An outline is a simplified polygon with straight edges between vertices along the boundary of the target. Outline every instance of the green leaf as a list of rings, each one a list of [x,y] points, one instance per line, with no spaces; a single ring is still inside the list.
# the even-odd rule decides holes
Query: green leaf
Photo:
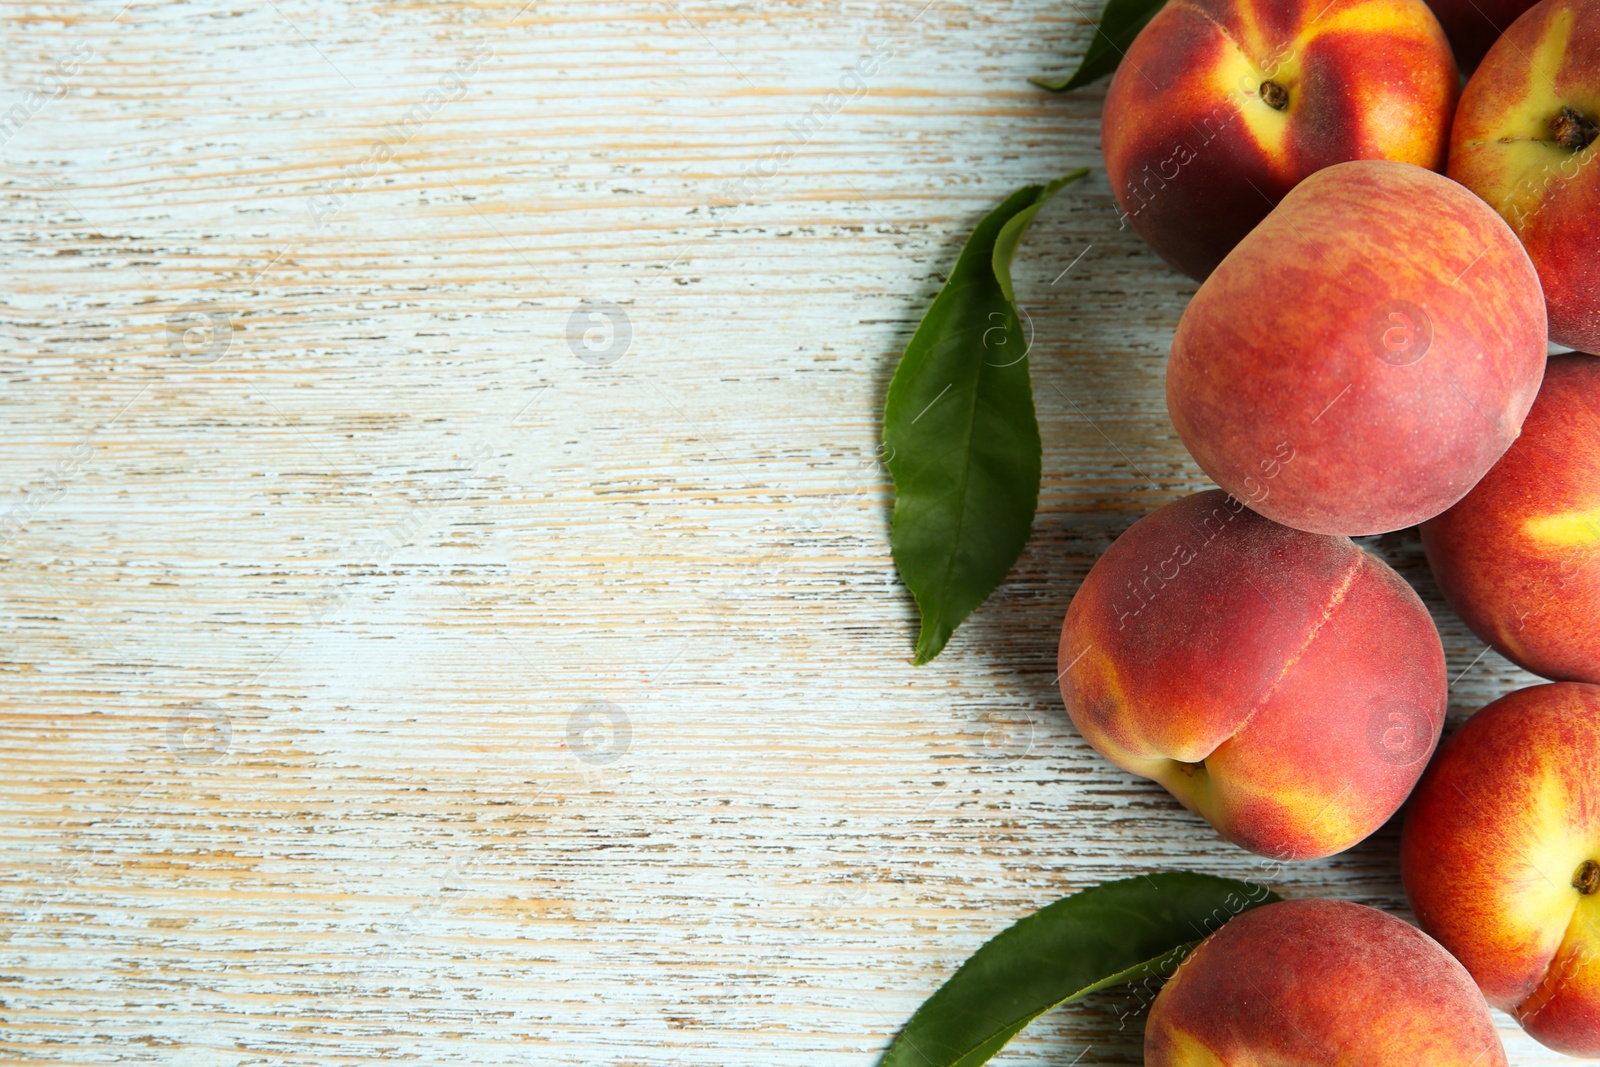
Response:
[[[1189,872],[1165,872],[1104,884],[1067,897],[1017,922],[981,947],[915,1014],[880,1062],[880,1067],[973,1067],[986,1062],[1039,1014],[1093,992],[1150,977],[1165,977],[1201,940],[1237,914],[1280,898],[1260,885]]]
[[[1030,532],[1040,484],[1041,445],[1033,405],[1026,339],[1014,302],[1009,265],[1026,228],[1040,208],[1058,189],[1088,173],[1081,169],[1046,185],[1020,188],[980,221],[907,347],[889,389],[884,418],[884,441],[897,495],[890,537],[896,565],[923,618],[914,662],[925,663],[940,652],[959,623],[997,587],[1022,551]]]
[[[1030,82],[1042,88],[1057,92],[1079,88],[1113,72],[1138,34],[1164,4],[1166,0],[1108,0],[1094,35],[1077,71],[1067,79],[1030,78]]]

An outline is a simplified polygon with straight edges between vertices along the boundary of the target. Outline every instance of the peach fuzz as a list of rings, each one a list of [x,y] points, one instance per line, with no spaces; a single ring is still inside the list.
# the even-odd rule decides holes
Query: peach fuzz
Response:
[[[1324,169],[1300,184],[1229,256],[1196,293],[1181,318],[1168,361],[1168,410],[1182,440],[1206,474],[1268,518],[1309,532],[1356,535],[1393,531],[1436,516],[1465,495],[1512,443],[1539,388],[1548,349],[1540,279],[1513,232],[1482,200],[1443,176],[1398,162],[1359,161]]]
[[[1600,244],[1595,239],[1596,217],[1600,215],[1600,6],[1590,0],[1543,0],[1516,21],[1490,51],[1465,88],[1452,131],[1448,174],[1494,206],[1525,245],[1544,285],[1551,339],[1564,347],[1600,351]]]
[[[1523,426],[1522,435],[1476,487],[1449,511],[1422,525],[1422,539],[1432,570],[1445,596],[1474,633],[1521,667],[1550,679],[1600,683],[1600,359],[1580,354],[1551,357],[1542,388]]]
[[[1445,663],[1438,635],[1420,599],[1392,569],[1345,538],[1303,533],[1263,519],[1218,490],[1183,498],[1134,523],[1096,562],[1068,608],[1059,644],[1060,689],[1069,715],[1090,744],[1118,766],[1158,782],[1235,844],[1283,860],[1322,857],[1346,849],[1375,831],[1397,810],[1421,773],[1442,728],[1446,691]]]
[[[1600,776],[1600,687],[1581,683],[1551,683],[1514,691],[1475,714],[1438,754],[1412,799],[1402,832],[1401,865],[1405,889],[1421,925],[1463,963],[1493,1005],[1515,1013],[1528,1033],[1547,1046],[1572,1055],[1600,1057]]]
[[[1423,0],[1169,0],[1137,37],[1120,63],[1107,93],[1101,131],[1106,170],[1126,222],[1168,263],[1197,280],[1203,279],[1294,185],[1320,168],[1354,159],[1390,159],[1443,170],[1459,80],[1444,32]]]
[[[1321,899],[1299,899],[1269,904],[1233,918],[1201,944],[1179,967],[1152,1004],[1145,1031],[1146,1067],[1221,1067],[1226,1064],[1425,1065],[1429,1067],[1505,1067],[1507,1059],[1483,997],[1461,965],[1429,937],[1399,919],[1361,904]]]

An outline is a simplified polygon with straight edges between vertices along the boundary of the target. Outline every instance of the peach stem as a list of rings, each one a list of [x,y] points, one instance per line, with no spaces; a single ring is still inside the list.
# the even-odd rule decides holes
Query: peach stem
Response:
[[[1591,895],[1600,889],[1600,864],[1591,859],[1586,859],[1578,868],[1572,880],[1572,885],[1584,895]]]
[[[1569,106],[1563,106],[1559,114],[1549,121],[1549,125],[1556,136],[1557,143],[1568,150],[1576,152],[1588,147],[1600,134],[1600,127],[1585,115]]]

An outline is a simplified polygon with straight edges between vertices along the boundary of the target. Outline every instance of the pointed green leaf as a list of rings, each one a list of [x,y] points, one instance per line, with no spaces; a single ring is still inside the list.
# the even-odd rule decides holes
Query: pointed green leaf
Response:
[[[1031,83],[1048,90],[1058,92],[1079,88],[1113,72],[1138,34],[1163,5],[1166,0],[1108,0],[1099,24],[1077,71],[1069,77],[1056,79],[1040,78],[1029,79]]]
[[[925,663],[940,652],[958,624],[996,588],[1024,548],[1031,528],[1040,482],[1040,442],[1033,404],[1025,334],[1014,304],[1009,263],[1033,216],[1058,189],[1088,173],[1081,169],[1047,185],[1020,188],[980,221],[907,347],[889,389],[884,419],[887,464],[897,491],[890,541],[898,571],[917,601],[922,619],[915,662]]]
[[[1039,1014],[1097,991],[1151,977],[1165,977],[1205,937],[1237,914],[1280,898],[1260,885],[1189,872],[1164,872],[1105,884],[1066,897],[1023,919],[987,942],[917,1011],[880,1062],[880,1067],[976,1067],[988,1060]]]

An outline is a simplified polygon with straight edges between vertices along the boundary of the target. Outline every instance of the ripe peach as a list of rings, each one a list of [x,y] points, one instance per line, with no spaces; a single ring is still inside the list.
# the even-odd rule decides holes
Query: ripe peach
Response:
[[[1600,686],[1556,682],[1519,690],[1494,702],[1472,717],[1441,751],[1412,798],[1401,836],[1401,869],[1406,892],[1422,926],[1464,964],[1492,1004],[1515,1013],[1528,1033],[1549,1047],[1574,1055],[1600,1057],[1600,778]]]
[[[1477,635],[1521,667],[1551,679],[1600,683],[1600,358],[1579,354],[1551,357],[1543,385],[1515,444],[1463,500],[1422,526],[1422,539],[1434,574],[1447,599]]]
[[[1107,93],[1101,131],[1106,170],[1125,219],[1165,261],[1201,281],[1291,188],[1319,168],[1354,159],[1391,159],[1443,170],[1459,81],[1451,51],[1437,20],[1421,0],[1170,0],[1139,34],[1122,60]]]
[[[1505,1067],[1507,1059],[1483,997],[1463,967],[1429,937],[1395,917],[1363,905],[1324,899],[1300,899],[1268,904],[1229,920],[1182,962],[1153,1002],[1145,1030],[1146,1067],[1219,1067],[1226,1064],[1426,1065],[1430,1067]]]
[[[1118,766],[1158,782],[1231,841],[1256,852],[1284,859],[1315,858],[1344,850],[1369,835],[1395,813],[1422,771],[1442,729],[1446,692],[1445,661],[1437,632],[1419,598],[1393,570],[1346,538],[1303,533],[1262,518],[1218,490],[1183,498],[1134,523],[1097,561],[1068,608],[1059,645],[1060,687],[1067,711],[1090,744]]]
[[[1543,0],[1516,21],[1491,50],[1465,88],[1451,135],[1449,175],[1480,195],[1504,217],[1527,248],[1544,285],[1551,340],[1569,347],[1600,352],[1600,248],[1595,241],[1595,219],[1600,209],[1600,75],[1600,7],[1590,0]]]
[[[1503,32],[1533,4],[1536,0],[1427,0],[1451,44],[1458,67],[1464,74],[1472,71]]]
[[[1168,363],[1167,406],[1180,436],[1206,474],[1269,518],[1311,532],[1353,535],[1394,531],[1437,515],[1465,495],[1515,438],[1540,384],[1548,342],[1539,279],[1513,232],[1480,199],[1445,177],[1400,162],[1358,161],[1323,169],[1300,184],[1230,255],[1200,288],[1180,320]],[[1281,466],[1268,495],[1257,501],[1251,487],[1269,465]]]

